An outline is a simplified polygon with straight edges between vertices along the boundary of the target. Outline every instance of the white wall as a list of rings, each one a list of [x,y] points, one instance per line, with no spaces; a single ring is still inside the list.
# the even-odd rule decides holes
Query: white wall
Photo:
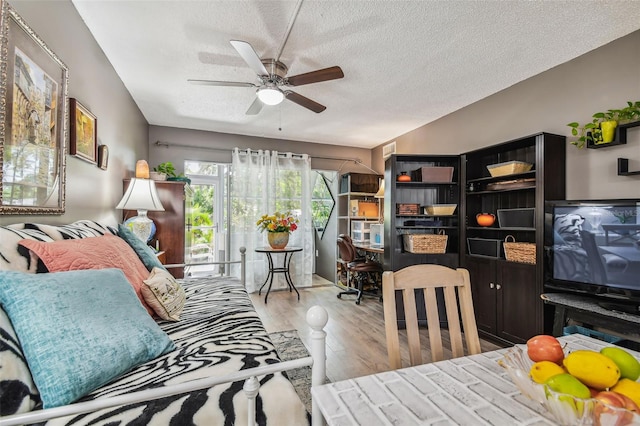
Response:
[[[107,145],[109,149],[109,165],[105,172],[96,166],[67,155],[66,194],[66,211],[64,215],[32,215],[28,216],[0,215],[0,225],[26,221],[56,224],[68,223],[80,219],[92,219],[113,225],[121,220],[121,212],[113,209],[122,196],[122,179],[129,176],[137,160],[148,156],[148,124],[119,78],[81,19],[71,2],[67,0],[49,1],[13,1],[9,2],[33,30],[69,68],[69,87],[68,96],[77,99],[97,117],[98,143]]]
[[[456,154],[543,131],[562,135],[571,136],[567,123],[575,121],[583,123],[589,121],[593,113],[626,106],[626,101],[640,101],[640,30],[580,57],[524,81],[431,123],[396,138],[398,153],[413,153]],[[598,149],[578,149],[572,145],[567,146],[567,198],[573,199],[588,198],[640,198],[640,176],[631,177],[617,176],[617,157],[630,158],[629,170],[640,170],[640,127],[629,130],[627,145]],[[374,168],[383,168],[382,145],[374,150]]]

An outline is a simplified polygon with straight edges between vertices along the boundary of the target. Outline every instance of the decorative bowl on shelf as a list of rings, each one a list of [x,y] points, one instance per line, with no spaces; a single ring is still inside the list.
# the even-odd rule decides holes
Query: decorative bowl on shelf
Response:
[[[523,173],[527,172],[531,170],[533,166],[533,164],[520,161],[510,161],[506,162],[500,163],[495,164],[487,165],[487,169],[492,177],[506,176],[509,175]]]
[[[640,415],[624,408],[612,406],[594,398],[584,399],[578,398],[568,394],[564,394],[553,391],[546,386],[535,382],[529,377],[529,371],[533,363],[523,349],[517,345],[505,351],[504,358],[498,361],[501,366],[505,368],[508,374],[523,395],[541,404],[553,417],[559,425],[584,425],[607,426],[640,425]]]

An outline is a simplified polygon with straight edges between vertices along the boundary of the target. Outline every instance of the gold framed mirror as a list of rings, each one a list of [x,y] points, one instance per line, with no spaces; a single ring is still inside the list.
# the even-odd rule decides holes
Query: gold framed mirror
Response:
[[[68,106],[67,102],[68,68],[33,31],[6,1],[0,0],[0,30],[1,34],[0,57],[0,161],[1,168],[0,214],[63,214],[65,210],[65,170]]]

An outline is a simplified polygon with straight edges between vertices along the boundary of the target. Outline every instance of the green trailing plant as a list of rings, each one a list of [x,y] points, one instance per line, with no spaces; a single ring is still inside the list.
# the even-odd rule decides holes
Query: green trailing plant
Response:
[[[161,163],[153,169],[155,171],[159,173],[164,173],[168,177],[177,177],[176,173],[175,172],[175,168],[172,162],[163,162],[165,163]]]
[[[640,101],[633,102],[628,101],[626,107],[619,109],[610,109],[605,112],[598,112],[593,114],[591,123],[581,124],[577,122],[572,122],[566,125],[570,127],[572,135],[578,138],[570,143],[582,149],[587,143],[599,144],[603,142],[601,123],[610,121],[614,121],[618,123],[631,122],[640,120]]]

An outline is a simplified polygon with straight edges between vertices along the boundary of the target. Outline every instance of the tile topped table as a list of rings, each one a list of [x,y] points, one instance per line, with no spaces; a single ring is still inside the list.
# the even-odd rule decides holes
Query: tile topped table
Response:
[[[329,426],[359,425],[364,426],[391,425],[397,426],[414,425],[552,425],[557,424],[541,405],[522,395],[505,370],[497,363],[507,349],[495,351],[386,372],[313,387],[312,394]],[[559,338],[563,342],[567,342],[570,349],[587,349],[598,350],[610,344],[581,335],[576,334]]]

